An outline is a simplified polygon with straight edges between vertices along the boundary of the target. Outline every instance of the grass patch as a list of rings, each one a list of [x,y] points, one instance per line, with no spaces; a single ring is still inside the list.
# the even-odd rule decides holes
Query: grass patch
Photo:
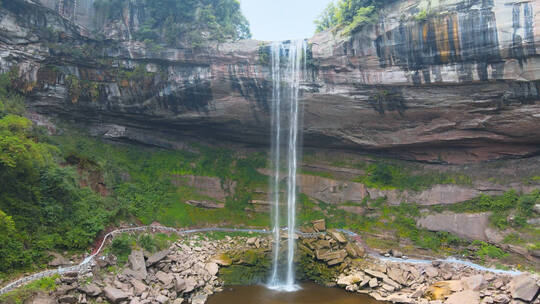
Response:
[[[30,283],[22,287],[2,295],[0,295],[0,303],[11,304],[23,304],[27,300],[33,296],[40,292],[52,292],[56,290],[57,286],[55,282],[59,277],[59,275],[53,275],[55,276],[47,277],[43,278]]]
[[[256,169],[265,167],[267,162],[265,153],[253,153],[246,156],[238,155],[227,149],[206,147],[194,144],[191,151],[174,151],[136,146],[112,144],[71,130],[72,133],[54,137],[50,140],[61,149],[66,158],[72,156],[98,165],[103,171],[107,185],[113,188],[113,196],[120,210],[120,215],[127,219],[132,215],[145,224],[158,221],[165,225],[179,227],[218,224],[261,226],[267,226],[269,221],[259,214],[245,214],[244,210],[254,195],[253,189],[266,185],[267,177],[259,173]],[[192,175],[216,177],[220,179],[223,185],[232,183],[236,184],[235,192],[227,198],[225,209],[211,210],[197,208],[183,203],[189,199],[200,200],[212,199],[198,193],[192,188],[172,185],[171,180],[174,175]]]
[[[414,168],[398,164],[393,164],[379,161],[369,164],[359,164],[357,167],[366,171],[366,174],[356,177],[353,181],[362,183],[371,188],[376,188],[385,190],[394,189],[406,190],[408,189],[418,191],[427,189],[437,184],[445,184],[468,185],[472,183],[470,177],[464,175],[445,173],[438,173],[434,172],[418,174],[414,170]]]
[[[529,194],[519,195],[516,191],[512,190],[498,196],[492,196],[482,195],[474,199],[468,201],[447,206],[438,206],[433,209],[437,211],[448,210],[458,213],[492,212],[490,219],[492,225],[500,229],[506,229],[510,227],[515,227],[519,228],[528,226],[527,219],[533,217],[534,213],[533,209],[534,205],[540,203],[540,191],[537,190]],[[508,220],[511,213],[513,215],[512,219]]]

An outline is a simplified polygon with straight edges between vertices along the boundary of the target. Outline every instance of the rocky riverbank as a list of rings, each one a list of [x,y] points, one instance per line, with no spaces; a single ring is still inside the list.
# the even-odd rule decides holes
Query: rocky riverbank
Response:
[[[236,252],[244,250],[248,246],[269,248],[269,243],[265,240],[256,238],[236,237],[227,236],[220,240],[200,234],[186,237],[173,244],[169,249],[150,254],[142,249],[136,249],[131,252],[125,265],[120,265],[114,255],[110,254],[101,257],[86,271],[79,273],[68,273],[56,280],[56,290],[48,294],[38,294],[28,303],[39,304],[62,303],[128,303],[132,304],[159,303],[166,303],[177,304],[184,303],[201,304],[206,302],[208,296],[216,292],[222,291],[224,281],[218,278],[220,267],[229,266],[235,261],[239,264],[245,264],[249,265],[249,261],[243,262],[224,254],[224,252]]]
[[[115,256],[110,254],[99,257],[87,271],[66,274],[56,280],[56,289],[48,294],[37,294],[27,303],[38,304],[65,303],[163,303],[178,304],[182,303],[203,304],[210,295],[223,290],[225,285],[232,284],[246,285],[264,282],[268,275],[272,245],[270,237],[253,235],[231,236],[208,234],[197,234],[183,237],[165,250],[153,253],[136,248],[130,253],[126,264],[120,265]],[[448,304],[477,303],[540,303],[537,296],[540,282],[539,277],[531,275],[512,276],[479,271],[466,266],[436,261],[430,264],[419,264],[409,263],[405,260],[398,262],[385,261],[365,255],[366,250],[354,239],[334,230],[325,231],[324,222],[316,222],[313,229],[322,233],[298,238],[297,273],[299,279],[315,281],[323,285],[340,287],[352,292],[367,294],[378,300],[396,303]],[[391,251],[398,257],[400,252]]]
[[[466,265],[437,261],[430,263],[408,263],[405,257],[397,250],[391,250],[388,254],[398,258],[394,261],[387,261],[364,255],[365,250],[354,240],[337,231],[330,231],[326,235],[322,235],[317,239],[303,239],[300,247],[307,255],[313,257],[313,262],[303,266],[304,269],[327,269],[326,273],[321,272],[320,283],[331,286],[339,286],[351,292],[356,292],[369,295],[380,301],[386,301],[394,303],[442,304],[527,303],[540,303],[538,296],[540,281],[540,277],[527,274],[516,276],[477,270]],[[315,223],[315,230],[320,223]]]

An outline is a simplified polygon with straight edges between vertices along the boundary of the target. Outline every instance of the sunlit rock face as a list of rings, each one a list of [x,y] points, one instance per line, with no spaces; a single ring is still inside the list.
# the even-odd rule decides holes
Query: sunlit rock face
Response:
[[[329,32],[312,38],[314,58],[320,59],[317,80],[325,85],[312,98],[325,107],[315,106],[315,112],[306,111],[306,121],[321,121],[327,125],[318,124],[314,128],[333,132],[333,136],[351,144],[371,148],[386,149],[417,159],[432,160],[437,155],[446,161],[457,162],[496,158],[505,155],[515,155],[535,153],[540,134],[534,130],[539,121],[540,58],[538,54],[540,6],[535,2],[493,1],[445,1],[444,5],[432,1],[431,6],[425,1],[398,1],[386,7],[378,25],[356,33],[351,39],[336,38]],[[420,11],[430,11],[428,19],[415,21]],[[320,120],[323,113],[335,119]]]
[[[427,1],[393,1],[381,12],[378,24],[367,26],[348,38],[333,32],[321,33],[310,39],[307,76],[302,86],[304,141],[306,146],[382,152],[408,159],[435,162],[460,163],[537,154],[540,150],[540,3],[511,0],[475,0]],[[4,0],[0,15],[0,68],[5,71],[17,66],[22,79],[18,86],[30,96],[32,110],[42,114],[64,116],[89,125],[94,133],[168,147],[181,146],[186,137],[264,146],[269,144],[269,107],[271,95],[271,79],[267,44],[255,41],[219,44],[211,43],[203,47],[169,48],[130,40],[132,34],[144,20],[141,8],[131,5],[123,10],[121,19],[107,23],[97,17],[91,1],[49,0]],[[418,18],[424,10],[428,18]]]

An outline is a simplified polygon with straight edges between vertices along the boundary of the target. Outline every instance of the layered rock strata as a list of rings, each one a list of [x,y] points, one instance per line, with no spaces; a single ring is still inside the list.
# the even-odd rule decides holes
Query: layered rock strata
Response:
[[[346,37],[337,32],[325,32],[310,39],[310,50],[305,55],[309,68],[302,86],[303,132],[306,146],[382,152],[404,158],[424,161],[459,163],[501,158],[530,156],[539,152],[540,95],[540,28],[540,6],[536,1],[456,0],[442,2],[412,1],[392,1],[379,13],[379,20]],[[199,49],[148,45],[130,39],[145,21],[141,8],[132,3],[123,10],[122,18],[108,23],[98,19],[92,1],[14,0],[3,3],[0,13],[0,70],[18,69],[19,89],[29,95],[31,109],[49,116],[62,116],[88,125],[95,134],[111,138],[127,139],[159,146],[179,147],[189,138],[232,142],[260,146],[268,145],[271,86],[268,48],[264,42],[252,41],[208,45]],[[102,32],[106,36],[99,38],[93,32]],[[419,18],[422,12],[427,12],[427,18]]]

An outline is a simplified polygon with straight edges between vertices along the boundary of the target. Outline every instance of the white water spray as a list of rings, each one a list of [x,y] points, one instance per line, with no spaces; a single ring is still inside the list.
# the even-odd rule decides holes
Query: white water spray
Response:
[[[271,123],[272,127],[272,165],[274,173],[271,183],[273,207],[272,217],[274,241],[273,266],[269,284],[269,288],[287,291],[293,291],[299,289],[295,283],[294,266],[295,242],[296,208],[297,191],[296,190],[297,177],[299,126],[299,107],[298,103],[300,82],[305,65],[306,41],[292,41],[285,43],[274,43],[271,49],[273,88]],[[280,273],[279,260],[281,239],[280,234],[280,204],[281,200],[280,187],[282,149],[286,150],[287,194],[287,257],[285,274]],[[283,136],[287,136],[287,146],[283,146]],[[284,130],[288,130],[287,134],[282,134]],[[287,58],[283,63],[282,58]],[[283,81],[285,85],[281,86]]]

